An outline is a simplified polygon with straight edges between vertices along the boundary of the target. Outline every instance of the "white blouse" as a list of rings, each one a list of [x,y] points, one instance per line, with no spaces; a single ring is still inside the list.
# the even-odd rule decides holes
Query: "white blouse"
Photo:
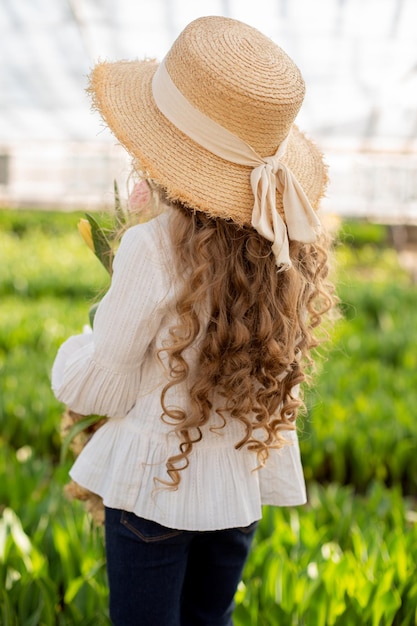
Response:
[[[290,445],[272,451],[264,469],[256,469],[256,455],[246,449],[236,450],[234,445],[242,437],[242,425],[233,419],[221,430],[212,430],[218,419],[214,412],[209,428],[203,427],[203,439],[193,447],[188,468],[181,472],[181,483],[176,491],[155,485],[154,477],[167,479],[165,464],[167,458],[178,453],[179,438],[161,419],[160,393],[167,381],[167,366],[157,353],[169,337],[168,330],[176,321],[175,303],[180,282],[173,273],[173,252],[168,230],[171,209],[151,221],[130,228],[124,235],[115,259],[111,286],[98,307],[92,333],[70,337],[60,348],[52,369],[52,387],[56,397],[73,410],[83,415],[96,414],[110,418],[93,436],[76,460],[70,473],[73,480],[102,497],[106,506],[126,510],[172,528],[202,531],[245,526],[260,518],[262,505],[298,505],[306,502],[306,492],[296,431],[285,433]],[[170,389],[168,400],[170,406],[186,407],[188,394],[184,383]],[[193,350],[186,355],[192,371],[193,365]]]

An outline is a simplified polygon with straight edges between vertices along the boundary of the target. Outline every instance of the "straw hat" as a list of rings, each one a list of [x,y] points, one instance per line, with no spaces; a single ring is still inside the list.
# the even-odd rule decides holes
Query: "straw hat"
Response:
[[[283,50],[256,29],[233,19],[212,16],[200,18],[189,24],[179,36],[165,58],[164,64],[175,86],[195,108],[245,141],[262,157],[272,156],[289,133],[288,141],[283,161],[296,177],[312,206],[316,208],[325,188],[327,177],[321,154],[317,147],[293,124],[304,98],[305,86],[299,69]],[[135,165],[151,179],[166,190],[168,197],[214,216],[230,219],[241,225],[250,224],[254,200],[250,180],[250,168],[223,159],[199,145],[167,119],[156,105],[152,91],[152,79],[159,65],[155,62],[134,60],[98,64],[91,73],[89,89],[94,105],[119,141],[133,157]],[[282,196],[277,190],[276,206],[283,217]]]

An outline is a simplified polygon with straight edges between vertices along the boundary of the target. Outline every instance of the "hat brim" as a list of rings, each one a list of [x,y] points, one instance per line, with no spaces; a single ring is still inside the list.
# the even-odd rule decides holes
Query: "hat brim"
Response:
[[[155,61],[122,61],[113,63],[100,63],[93,69],[88,90],[92,94],[93,104],[118,140],[133,158],[136,166],[145,172],[150,179],[165,189],[170,199],[177,200],[197,210],[226,219],[231,219],[241,225],[250,224],[254,200],[250,184],[250,168],[221,159],[196,143],[173,125],[158,109],[152,95],[152,80],[158,65]],[[293,125],[283,160],[295,175],[314,208],[318,208],[319,200],[323,196],[327,181],[327,172],[321,153],[315,144]],[[283,216],[281,193],[277,192],[277,208]]]

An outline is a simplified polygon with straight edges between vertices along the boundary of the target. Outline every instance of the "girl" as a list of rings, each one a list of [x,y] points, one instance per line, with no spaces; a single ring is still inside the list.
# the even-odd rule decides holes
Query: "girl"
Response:
[[[305,503],[306,495],[295,424],[300,405],[297,392],[317,341],[312,333],[333,302],[327,282],[326,239],[316,213],[327,179],[320,151],[293,125],[304,96],[304,83],[298,68],[281,49],[255,29],[225,17],[198,18],[182,32],[161,64],[151,61],[102,63],[93,70],[90,87],[93,101],[108,126],[133,157],[135,168],[158,193],[163,211],[152,220],[126,230],[115,259],[111,287],[98,308],[92,334],[71,337],[62,345],[54,364],[52,382],[55,395],[77,413],[108,416],[106,423],[96,432],[75,462],[70,474],[77,483],[104,498],[106,542],[111,618],[115,626],[220,626],[232,624],[233,599],[263,505],[289,506]]]

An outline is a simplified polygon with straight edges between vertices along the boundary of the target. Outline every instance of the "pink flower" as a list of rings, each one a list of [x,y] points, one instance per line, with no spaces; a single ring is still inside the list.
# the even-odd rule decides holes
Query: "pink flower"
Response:
[[[150,201],[151,197],[151,192],[149,187],[146,181],[142,180],[134,185],[132,192],[128,199],[128,207],[130,211],[134,213],[140,211],[146,207]]]

